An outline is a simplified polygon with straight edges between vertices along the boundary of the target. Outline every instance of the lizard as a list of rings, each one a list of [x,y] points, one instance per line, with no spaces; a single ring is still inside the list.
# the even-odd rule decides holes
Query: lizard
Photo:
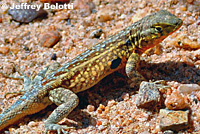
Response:
[[[78,105],[79,101],[76,93],[86,90],[93,86],[106,76],[124,67],[127,75],[130,80],[137,84],[141,81],[146,79],[136,70],[138,69],[140,60],[140,56],[148,49],[152,48],[157,45],[170,35],[179,29],[183,23],[182,20],[177,17],[166,10],[161,10],[151,14],[134,23],[103,41],[93,46],[70,61],[61,66],[57,63],[48,66],[38,73],[36,77],[32,80],[25,76],[24,77],[24,94],[11,106],[0,114],[0,131],[2,131],[23,117],[36,113],[44,109],[49,105],[55,103],[57,106],[45,121],[45,134],[49,131],[55,131],[59,134],[62,132],[64,133],[72,127],[65,125],[60,125],[57,123],[64,118]]]

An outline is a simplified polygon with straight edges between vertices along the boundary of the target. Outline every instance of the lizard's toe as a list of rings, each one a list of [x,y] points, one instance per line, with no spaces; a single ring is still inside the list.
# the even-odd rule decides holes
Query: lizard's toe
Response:
[[[73,127],[69,127],[66,125],[51,124],[46,124],[45,127],[45,134],[47,134],[47,131],[57,131],[58,134],[62,134],[61,133],[62,130],[62,133],[67,134],[68,133],[67,130],[72,129],[76,129]]]

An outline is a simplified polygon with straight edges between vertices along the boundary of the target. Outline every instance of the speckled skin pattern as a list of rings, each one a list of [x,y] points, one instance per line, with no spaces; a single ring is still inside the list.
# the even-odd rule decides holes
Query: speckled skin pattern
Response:
[[[143,76],[137,72],[138,64],[140,60],[140,55],[148,49],[157,45],[169,35],[179,29],[182,24],[182,20],[181,20],[167,11],[161,10],[148,16],[147,16],[116,34],[101,42],[87,50],[61,67],[58,63],[53,64],[45,68],[40,72],[38,74],[33,81],[24,76],[24,90],[25,92],[21,98],[14,103],[11,107],[0,114],[0,131],[1,131],[21,118],[27,115],[39,112],[54,102],[58,106],[51,114],[45,122],[45,133],[50,130],[56,130],[58,133],[65,132],[65,129],[71,128],[69,126],[56,124],[65,117],[78,105],[79,99],[75,93],[83,91],[93,86],[103,78],[108,75],[121,68],[125,68],[126,74],[131,80],[137,84],[142,80],[144,80]]]

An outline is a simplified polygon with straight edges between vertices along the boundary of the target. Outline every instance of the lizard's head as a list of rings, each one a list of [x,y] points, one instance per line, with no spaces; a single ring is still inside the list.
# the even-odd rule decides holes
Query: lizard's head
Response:
[[[142,23],[144,25],[139,29],[141,29],[140,31],[133,35],[132,36],[131,40],[132,40],[135,45],[136,43],[136,51],[138,51],[138,53],[142,53],[148,49],[158,44],[168,36],[180,28],[182,24],[183,23],[181,19],[178,18],[169,12],[165,10],[160,10],[159,12],[152,14],[143,18],[142,20],[138,21],[138,23]],[[134,42],[136,41],[137,43]],[[139,40],[136,40],[137,39]]]

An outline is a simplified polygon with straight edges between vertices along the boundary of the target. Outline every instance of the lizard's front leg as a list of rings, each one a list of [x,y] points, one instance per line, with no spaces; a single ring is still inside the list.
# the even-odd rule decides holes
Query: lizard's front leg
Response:
[[[134,87],[132,86],[137,85],[140,84],[138,83],[145,80],[145,78],[137,71],[138,65],[140,61],[140,56],[136,53],[132,53],[128,59],[125,70],[127,75],[130,79],[132,83],[131,83],[130,87]]]
[[[65,117],[67,117],[70,112],[78,105],[79,101],[78,96],[70,90],[63,88],[57,88],[55,89],[50,91],[49,94],[49,99],[58,106],[51,114],[45,122],[45,133],[47,133],[47,131],[52,130],[59,132],[57,133],[60,134],[62,130],[62,132],[65,133],[65,130],[63,129],[67,129],[72,128],[65,125],[58,125],[57,123]]]

